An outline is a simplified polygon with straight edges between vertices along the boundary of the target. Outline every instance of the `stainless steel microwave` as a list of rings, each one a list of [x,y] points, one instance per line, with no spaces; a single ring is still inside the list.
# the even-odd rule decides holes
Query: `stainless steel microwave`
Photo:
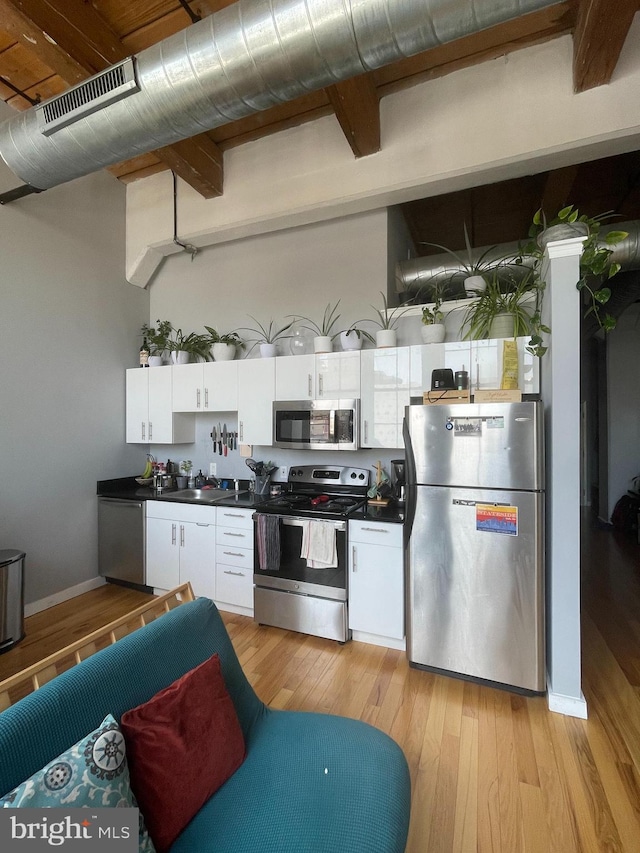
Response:
[[[356,450],[359,446],[359,400],[355,399],[338,400],[274,401],[273,406],[274,446],[282,448],[320,450]]]

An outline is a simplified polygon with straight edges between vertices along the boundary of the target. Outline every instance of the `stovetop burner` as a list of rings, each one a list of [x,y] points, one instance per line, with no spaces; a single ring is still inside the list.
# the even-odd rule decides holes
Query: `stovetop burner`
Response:
[[[327,517],[340,518],[350,514],[365,504],[369,475],[366,469],[349,468],[341,466],[297,466],[290,471],[288,482],[288,491],[261,504],[259,511],[313,517]]]

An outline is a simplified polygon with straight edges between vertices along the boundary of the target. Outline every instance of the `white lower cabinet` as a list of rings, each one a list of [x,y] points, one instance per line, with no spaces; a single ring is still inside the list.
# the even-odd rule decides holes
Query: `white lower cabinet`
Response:
[[[248,615],[253,615],[253,531],[252,510],[237,509],[232,507],[217,507],[216,547],[216,601],[222,609],[227,609]]]
[[[157,501],[147,501],[146,542],[146,584],[168,591],[181,583],[191,582],[195,595],[215,599],[215,557],[216,539],[215,508]]]
[[[349,624],[354,639],[395,648],[404,648],[404,585],[402,524],[364,521],[349,521]]]

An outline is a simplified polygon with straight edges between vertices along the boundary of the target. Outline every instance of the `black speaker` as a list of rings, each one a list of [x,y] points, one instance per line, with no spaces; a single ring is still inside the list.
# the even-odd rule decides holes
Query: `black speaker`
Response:
[[[435,369],[432,371],[431,386],[431,391],[442,390],[455,390],[456,388],[453,371],[450,369]]]

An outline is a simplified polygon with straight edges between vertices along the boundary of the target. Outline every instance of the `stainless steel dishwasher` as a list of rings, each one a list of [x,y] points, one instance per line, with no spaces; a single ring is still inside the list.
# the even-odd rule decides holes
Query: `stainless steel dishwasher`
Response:
[[[141,585],[145,584],[145,501],[98,497],[98,517],[99,575],[111,579]]]

